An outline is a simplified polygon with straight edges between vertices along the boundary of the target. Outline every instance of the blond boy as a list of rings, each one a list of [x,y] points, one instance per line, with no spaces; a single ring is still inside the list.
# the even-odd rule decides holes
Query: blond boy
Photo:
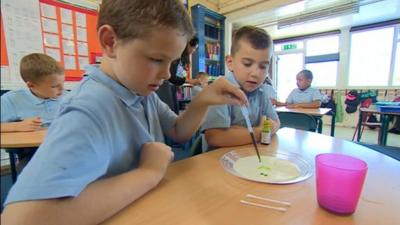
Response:
[[[22,57],[20,64],[20,73],[27,87],[23,89],[7,92],[1,96],[1,132],[30,131],[37,130],[44,126],[48,126],[54,118],[58,110],[60,102],[60,97],[63,93],[64,75],[64,71],[59,63],[49,56],[39,53],[33,53]]]

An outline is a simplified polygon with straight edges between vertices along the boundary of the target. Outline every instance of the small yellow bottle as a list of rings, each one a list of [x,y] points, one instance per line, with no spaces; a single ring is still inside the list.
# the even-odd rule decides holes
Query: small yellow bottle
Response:
[[[268,119],[267,118],[264,122],[262,131],[261,136],[261,142],[262,144],[266,144],[267,145],[271,143],[271,121]]]

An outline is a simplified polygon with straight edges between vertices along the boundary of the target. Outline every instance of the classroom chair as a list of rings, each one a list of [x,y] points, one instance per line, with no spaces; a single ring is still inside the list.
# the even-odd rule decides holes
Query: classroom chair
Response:
[[[287,112],[279,112],[278,115],[281,123],[281,127],[288,127],[302,130],[311,131],[315,132],[317,129],[317,123],[316,119],[312,116],[305,114],[301,113]]]
[[[381,145],[381,134],[380,130],[382,126],[380,121],[372,122],[368,122],[370,121],[369,118],[373,115],[372,113],[362,112],[360,111],[359,115],[361,118],[361,125],[359,125],[360,121],[358,121],[355,127],[355,130],[353,134],[352,141],[355,141],[360,142],[362,135],[366,126],[372,129],[378,129],[378,145]]]
[[[196,133],[194,141],[193,141],[191,146],[190,149],[190,156],[194,156],[202,153],[202,144],[203,146],[202,140],[202,136],[199,132],[197,133]]]
[[[164,81],[164,82],[159,88],[156,92],[160,99],[169,106],[172,111],[174,111],[178,116],[179,112],[179,109],[178,100],[176,95],[177,91],[176,86],[168,81]]]

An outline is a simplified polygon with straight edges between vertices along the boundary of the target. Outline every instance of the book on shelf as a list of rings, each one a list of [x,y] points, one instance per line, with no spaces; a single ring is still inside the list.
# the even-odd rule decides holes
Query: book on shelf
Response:
[[[218,43],[206,43],[206,59],[211,60],[219,60],[220,56],[220,44]]]

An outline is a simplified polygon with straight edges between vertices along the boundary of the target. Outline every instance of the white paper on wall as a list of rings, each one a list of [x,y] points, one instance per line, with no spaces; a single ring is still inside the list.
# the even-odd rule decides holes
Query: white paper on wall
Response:
[[[80,57],[78,58],[79,62],[79,69],[81,70],[85,70],[85,66],[89,65],[89,61],[88,57]]]
[[[51,57],[57,61],[60,62],[61,60],[61,56],[60,49],[49,48],[45,48],[45,54],[49,55]]]
[[[78,55],[84,56],[88,56],[88,46],[86,42],[77,42],[78,51]]]
[[[43,44],[40,20],[40,6],[39,1],[35,0],[3,0],[1,3],[1,10],[3,21],[5,37],[7,45],[9,64],[10,83],[11,81],[15,87],[19,84],[23,84],[19,71],[19,63],[21,58],[26,55],[34,52],[43,53]]]
[[[1,66],[1,80],[2,84],[4,82],[10,82],[11,80],[10,72],[9,71],[9,67],[7,66]]]
[[[76,28],[77,34],[77,40],[80,41],[85,41],[86,43],[87,39],[87,33],[86,28],[82,28],[78,27]]]
[[[61,22],[67,24],[72,24],[72,11],[68,9],[61,8]]]
[[[62,24],[62,35],[63,39],[67,39],[72,40],[74,39],[73,33],[73,29],[72,25],[64,24]]]
[[[45,46],[48,47],[54,47],[59,48],[60,46],[59,40],[59,36],[56,34],[44,33],[43,35],[44,41],[43,41]]]
[[[77,12],[75,14],[76,24],[77,26],[82,27],[86,27],[86,14],[81,13]]]
[[[42,16],[45,17],[55,19],[57,19],[56,11],[56,7],[54,6],[43,3],[40,3],[41,13]]]
[[[65,69],[70,70],[75,70],[76,68],[75,56],[64,55],[64,65]]]
[[[75,45],[73,41],[67,40],[62,40],[63,44],[64,55],[65,54],[75,55]]]
[[[53,19],[43,18],[42,17],[42,22],[43,30],[44,32],[57,33],[58,33],[58,30],[57,21]]]

